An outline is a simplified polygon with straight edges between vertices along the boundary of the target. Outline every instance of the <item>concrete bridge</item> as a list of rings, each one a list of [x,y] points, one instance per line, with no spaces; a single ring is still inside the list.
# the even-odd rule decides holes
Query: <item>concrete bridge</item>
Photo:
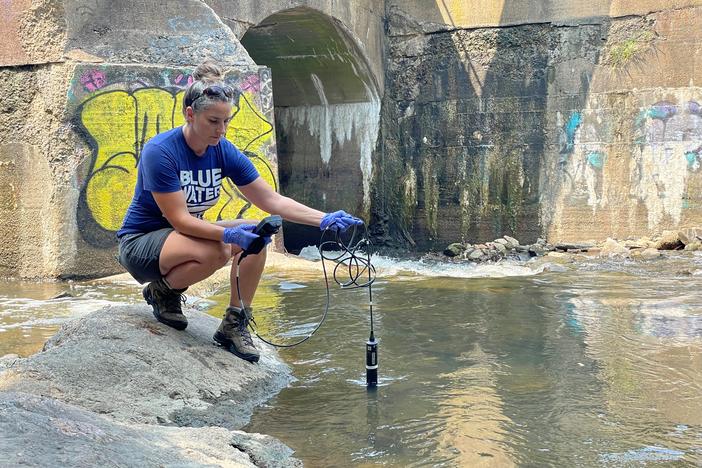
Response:
[[[313,0],[223,0],[160,2],[153,0],[8,0],[0,20],[0,88],[3,99],[0,114],[0,216],[0,274],[24,276],[98,275],[116,272],[114,235],[131,197],[140,147],[154,134],[182,123],[179,100],[193,66],[210,55],[231,68],[228,79],[240,91],[239,104],[228,137],[251,157],[261,172],[279,191],[323,210],[344,208],[368,219],[377,242],[420,249],[438,248],[454,240],[486,241],[507,233],[522,239],[576,240],[649,235],[665,229],[699,224],[702,218],[702,120],[700,82],[702,7],[701,0],[591,1],[540,2],[537,8],[525,1]],[[230,185],[218,206],[209,214],[211,219],[261,215]],[[286,225],[286,245],[293,250],[314,241],[318,231]]]

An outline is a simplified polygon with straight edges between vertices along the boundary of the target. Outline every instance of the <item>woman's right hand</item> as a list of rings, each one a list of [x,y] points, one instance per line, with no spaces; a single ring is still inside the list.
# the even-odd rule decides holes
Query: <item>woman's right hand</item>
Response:
[[[248,249],[253,241],[260,237],[260,236],[252,232],[256,226],[252,224],[241,224],[237,226],[225,228],[222,241],[229,244],[236,244],[244,250]]]

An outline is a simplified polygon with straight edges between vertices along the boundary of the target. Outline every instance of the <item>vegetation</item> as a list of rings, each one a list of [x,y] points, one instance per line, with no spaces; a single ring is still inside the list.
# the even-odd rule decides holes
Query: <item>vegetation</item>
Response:
[[[655,35],[652,31],[642,31],[627,39],[619,43],[613,45],[609,53],[608,60],[609,64],[615,68],[623,68],[633,59],[638,55],[649,48],[654,39]]]

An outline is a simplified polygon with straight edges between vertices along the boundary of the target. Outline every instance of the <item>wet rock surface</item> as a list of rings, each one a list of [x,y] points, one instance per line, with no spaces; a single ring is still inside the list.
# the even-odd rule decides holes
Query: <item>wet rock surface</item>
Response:
[[[4,407],[0,421],[1,443],[7,443],[19,464],[23,460],[40,465],[56,464],[66,454],[53,443],[42,444],[43,439],[55,435],[75,433],[74,445],[94,454],[82,466],[94,466],[101,463],[101,448],[107,439],[115,444],[133,437],[161,439],[160,448],[144,452],[158,464],[186,466],[229,460],[229,466],[297,466],[299,462],[291,457],[292,451],[274,439],[265,436],[233,432],[247,423],[255,406],[267,400],[291,381],[290,370],[272,349],[257,341],[262,354],[259,364],[251,364],[214,345],[211,338],[219,322],[216,318],[194,310],[185,311],[190,324],[185,331],[179,332],[155,321],[149,308],[136,306],[108,307],[66,324],[46,344],[42,352],[24,359],[11,356],[0,359],[0,406]],[[201,442],[201,448],[187,446],[184,441],[192,436]],[[38,423],[42,421],[60,421],[65,418],[64,428]],[[233,447],[250,455],[229,457]],[[171,451],[176,458],[157,460]],[[23,435],[29,425],[40,429]],[[81,432],[88,422],[93,429]],[[134,467],[125,457],[123,464]],[[133,456],[138,457],[139,444]]]

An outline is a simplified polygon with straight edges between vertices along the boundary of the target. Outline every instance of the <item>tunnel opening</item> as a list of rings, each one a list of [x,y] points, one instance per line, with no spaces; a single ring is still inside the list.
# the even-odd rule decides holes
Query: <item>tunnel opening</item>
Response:
[[[378,87],[364,53],[348,31],[338,20],[309,8],[295,8],[275,13],[249,29],[240,41],[256,64],[270,67],[272,76],[279,186],[282,194],[325,212],[343,209],[368,219],[370,211],[370,184],[373,168],[372,157],[379,131],[380,103]],[[320,236],[319,228],[286,222],[284,226],[285,249],[296,254],[306,245],[318,245]]]

